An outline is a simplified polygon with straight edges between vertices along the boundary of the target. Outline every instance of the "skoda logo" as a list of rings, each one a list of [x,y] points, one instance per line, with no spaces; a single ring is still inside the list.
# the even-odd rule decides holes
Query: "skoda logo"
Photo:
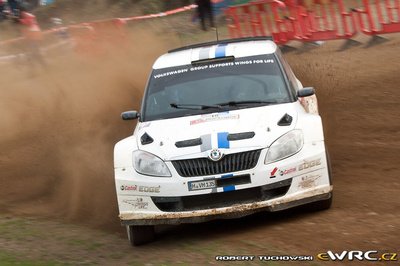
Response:
[[[210,151],[210,153],[209,158],[213,161],[218,161],[222,158],[223,154],[220,150],[216,149],[214,149]]]

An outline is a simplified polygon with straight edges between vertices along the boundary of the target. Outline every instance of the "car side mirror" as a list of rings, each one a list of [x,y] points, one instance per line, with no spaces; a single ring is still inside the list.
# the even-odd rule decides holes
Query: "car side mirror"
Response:
[[[315,94],[315,91],[313,87],[304,87],[306,88],[302,88],[298,90],[297,95],[299,97],[306,97],[311,96]]]
[[[132,120],[136,119],[140,117],[140,113],[139,113],[136,111],[128,111],[121,113],[121,118],[124,120]]]

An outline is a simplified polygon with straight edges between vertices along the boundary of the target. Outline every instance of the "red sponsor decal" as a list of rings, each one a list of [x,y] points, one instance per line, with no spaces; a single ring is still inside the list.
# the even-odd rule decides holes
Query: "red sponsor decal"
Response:
[[[270,176],[270,178],[275,178],[275,173],[277,172],[278,168],[276,167],[271,171]]]

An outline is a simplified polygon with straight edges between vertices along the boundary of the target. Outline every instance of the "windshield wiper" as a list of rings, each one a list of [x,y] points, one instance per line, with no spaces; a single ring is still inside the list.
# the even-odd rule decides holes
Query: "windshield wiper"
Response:
[[[262,104],[273,104],[278,102],[276,101],[272,101],[254,100],[245,100],[241,101],[233,101],[222,103],[217,104],[220,106],[232,106],[245,105]]]
[[[208,105],[190,104],[184,104],[170,103],[170,105],[172,108],[181,109],[199,110],[203,110],[213,108],[220,109],[223,107],[220,105]]]

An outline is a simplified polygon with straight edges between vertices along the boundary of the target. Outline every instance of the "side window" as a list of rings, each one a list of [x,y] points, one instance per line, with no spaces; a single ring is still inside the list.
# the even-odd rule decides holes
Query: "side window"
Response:
[[[289,81],[290,88],[295,98],[297,99],[297,92],[299,88],[298,87],[297,81],[295,76],[289,65],[282,55],[280,51],[278,49],[277,54],[277,55],[287,75],[287,77]]]

